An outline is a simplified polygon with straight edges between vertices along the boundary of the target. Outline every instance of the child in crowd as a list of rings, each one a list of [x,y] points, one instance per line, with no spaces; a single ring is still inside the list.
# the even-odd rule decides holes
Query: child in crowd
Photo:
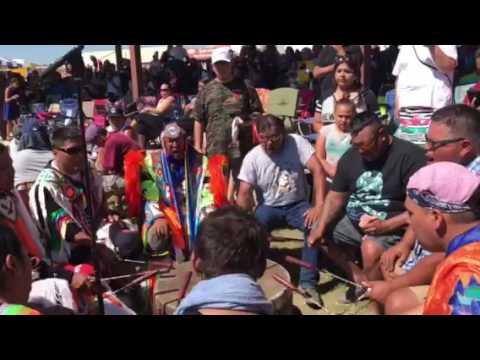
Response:
[[[336,102],[334,115],[335,117],[335,123],[321,127],[320,135],[316,143],[316,155],[320,162],[329,182],[334,178],[336,171],[336,165],[345,152],[351,147],[351,141],[350,126],[352,118],[355,116],[355,104],[348,99],[342,99]]]

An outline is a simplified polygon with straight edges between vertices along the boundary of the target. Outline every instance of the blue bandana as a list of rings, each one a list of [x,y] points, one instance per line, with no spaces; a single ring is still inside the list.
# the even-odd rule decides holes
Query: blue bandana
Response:
[[[473,209],[467,204],[462,204],[445,202],[436,198],[435,195],[428,191],[420,191],[416,189],[407,189],[407,193],[409,198],[413,200],[417,205],[423,208],[434,209],[438,210],[444,213],[451,213],[451,214],[468,212]]]

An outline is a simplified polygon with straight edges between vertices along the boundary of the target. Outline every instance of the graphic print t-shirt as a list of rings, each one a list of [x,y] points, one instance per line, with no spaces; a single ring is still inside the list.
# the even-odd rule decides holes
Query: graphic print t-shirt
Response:
[[[306,164],[314,154],[314,150],[312,146],[309,142],[298,135],[289,135],[285,137],[285,142],[281,152],[273,155],[267,155],[260,145],[251,150],[244,159],[238,179],[244,181],[260,190],[263,196],[263,201],[265,205],[275,207],[290,205],[307,199],[307,182],[304,170]]]
[[[363,160],[358,151],[352,148],[345,153],[338,163],[337,170],[333,185],[333,191],[351,194],[346,209],[347,215],[352,222],[357,225],[362,215],[366,214],[384,220],[395,216],[405,211],[404,204],[406,193],[406,188],[409,178],[418,170],[426,165],[426,158],[423,150],[419,147],[403,140],[394,138],[391,146],[379,160],[370,163]]]

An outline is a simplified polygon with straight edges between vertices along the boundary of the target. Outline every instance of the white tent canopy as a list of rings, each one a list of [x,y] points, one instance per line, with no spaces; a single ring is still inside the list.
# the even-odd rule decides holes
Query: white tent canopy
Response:
[[[17,67],[21,67],[25,65],[25,60],[23,59],[9,59],[2,57],[0,57],[0,66],[6,66],[14,68]]]

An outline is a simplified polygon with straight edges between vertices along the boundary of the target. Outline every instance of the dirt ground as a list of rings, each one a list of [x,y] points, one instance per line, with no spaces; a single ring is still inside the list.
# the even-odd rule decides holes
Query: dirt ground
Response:
[[[348,286],[327,275],[322,274],[320,278],[319,289],[325,307],[319,310],[315,310],[306,305],[304,300],[299,294],[294,294],[293,301],[295,306],[302,315],[371,315],[369,308],[369,301],[367,300],[353,304],[343,304],[340,302],[344,299]],[[287,254],[301,259],[301,252],[303,245],[302,235],[299,231],[291,230],[274,231],[272,235],[274,237],[271,244],[272,252],[272,260],[276,261],[286,268],[290,273],[293,284],[298,285],[298,282],[300,269],[293,265],[286,263],[283,259]],[[333,270],[328,262],[322,259],[320,262],[320,267],[324,267],[330,271]]]

